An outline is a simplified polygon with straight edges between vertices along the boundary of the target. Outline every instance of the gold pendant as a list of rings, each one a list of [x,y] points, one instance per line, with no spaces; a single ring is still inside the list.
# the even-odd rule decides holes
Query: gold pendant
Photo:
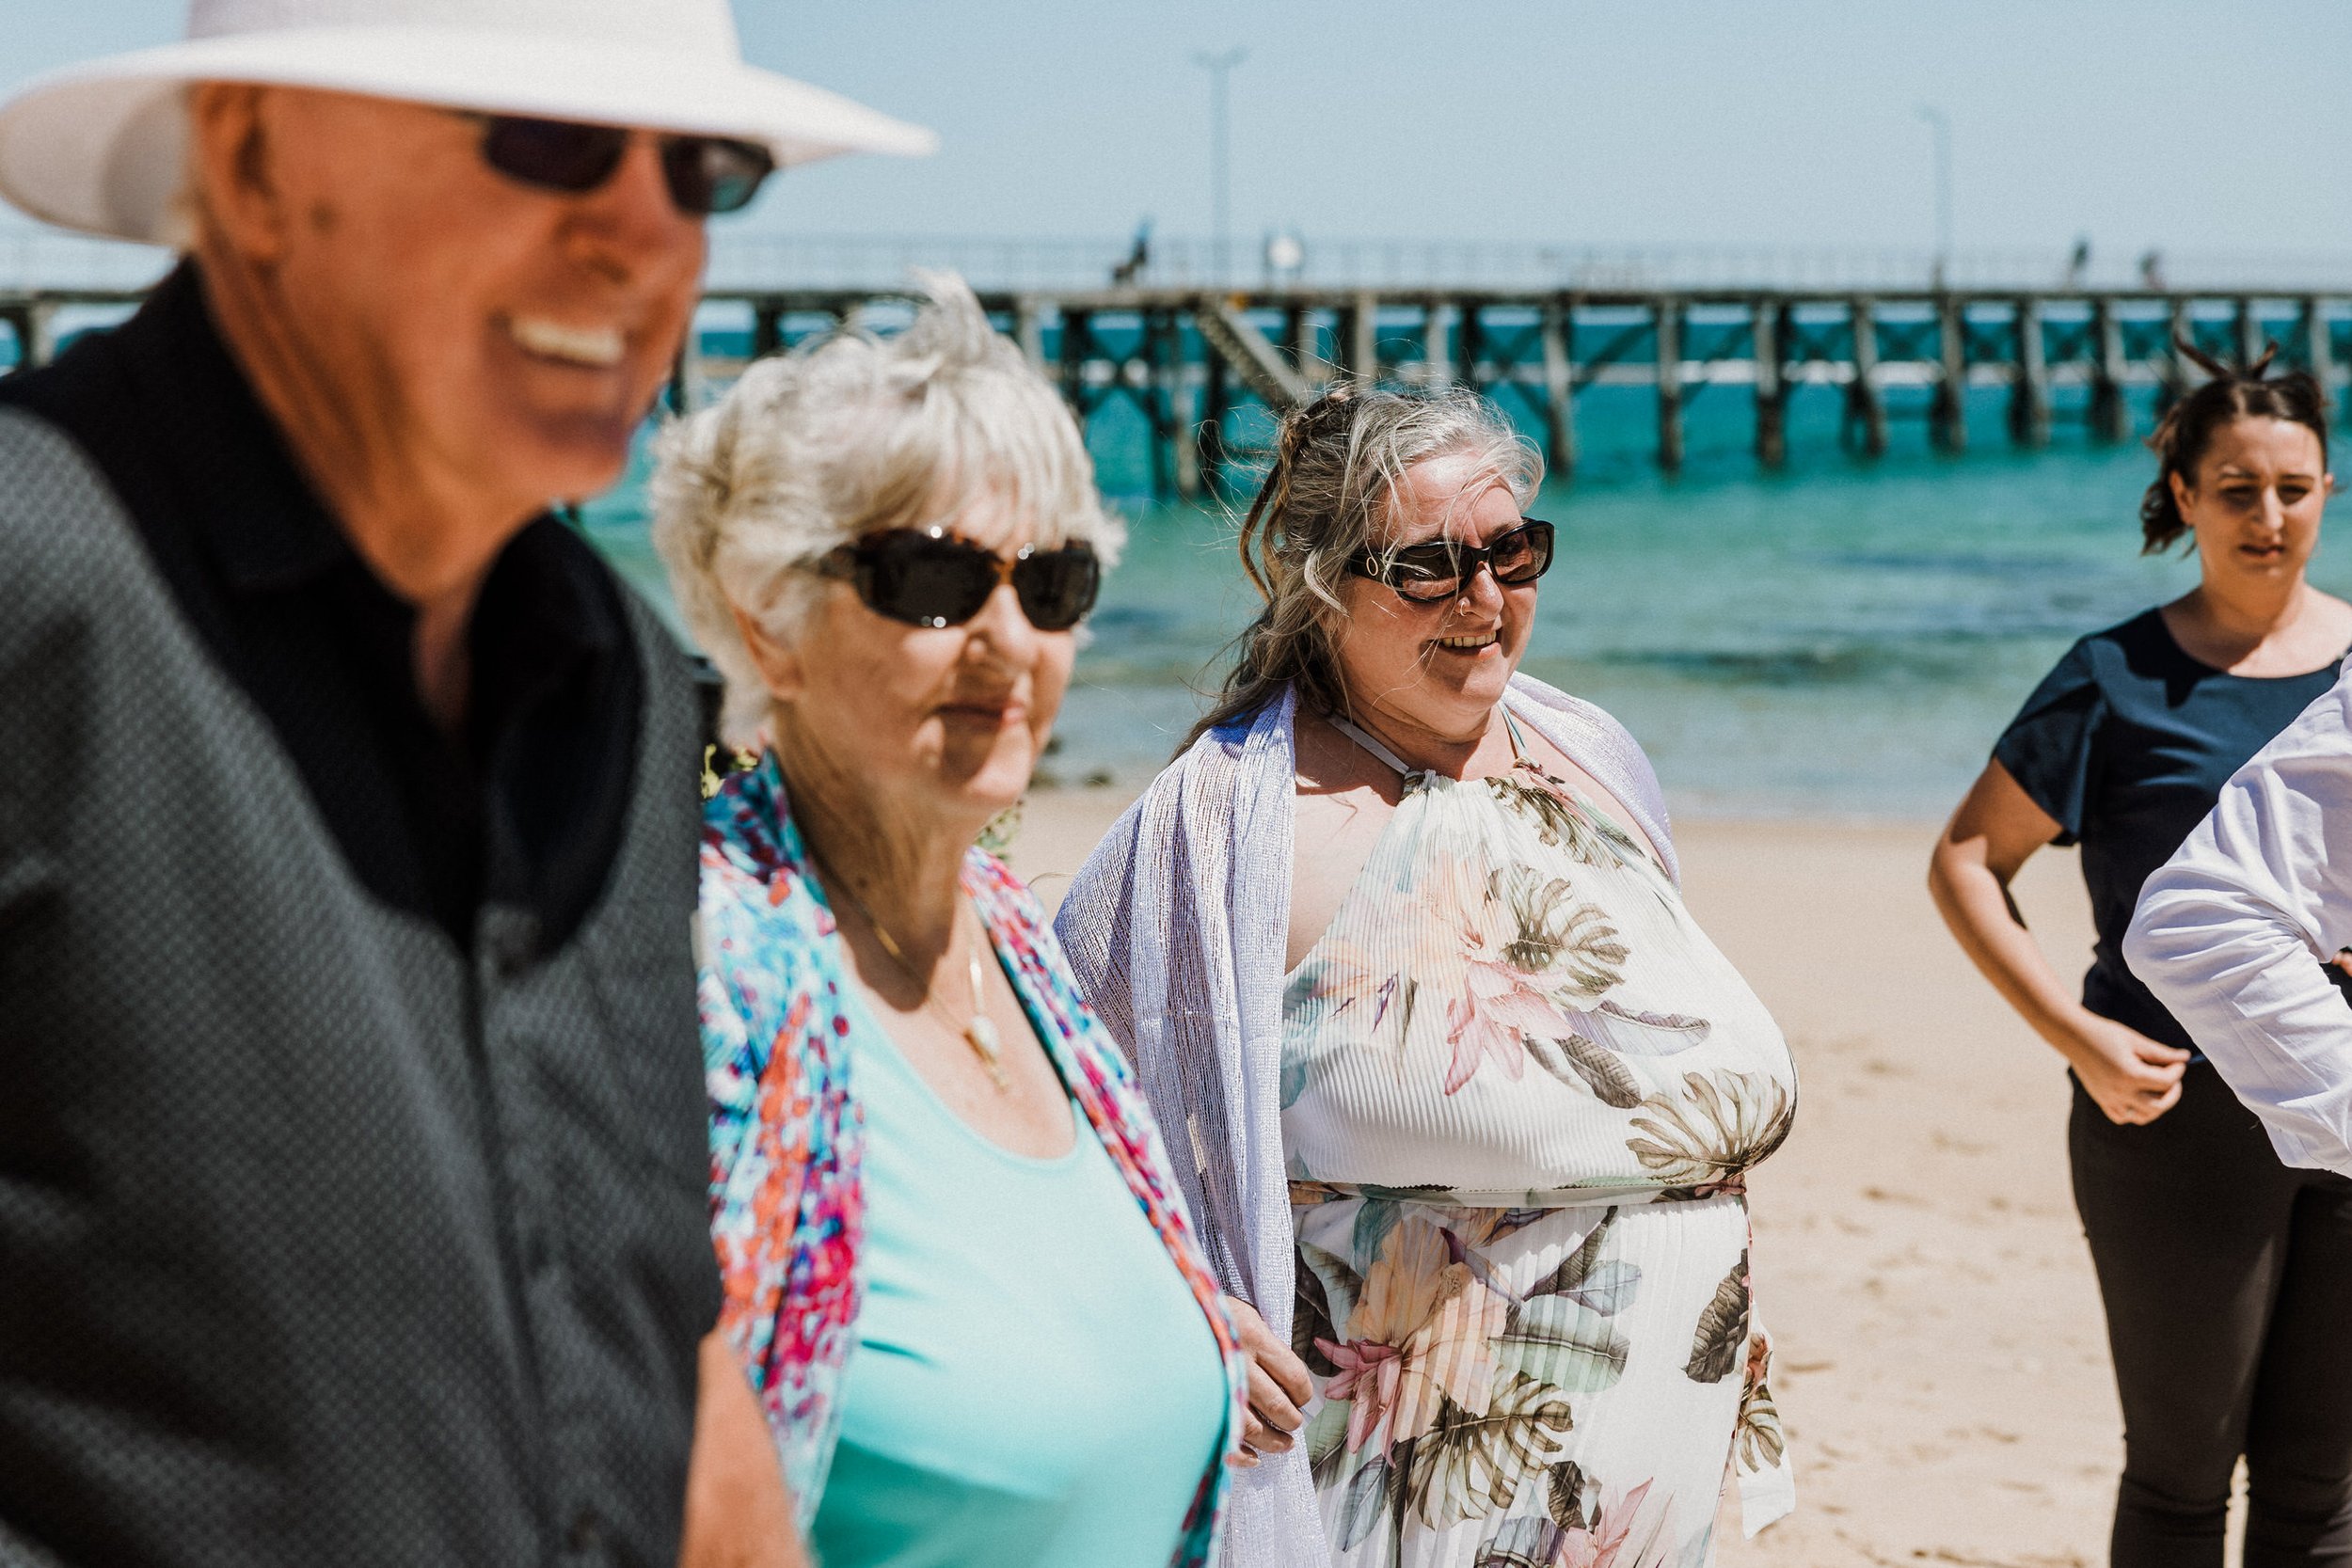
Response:
[[[963,1037],[986,1068],[995,1087],[1000,1091],[1008,1090],[1009,1085],[999,1060],[999,1037],[992,1021],[983,1015],[975,1015],[966,1027]]]

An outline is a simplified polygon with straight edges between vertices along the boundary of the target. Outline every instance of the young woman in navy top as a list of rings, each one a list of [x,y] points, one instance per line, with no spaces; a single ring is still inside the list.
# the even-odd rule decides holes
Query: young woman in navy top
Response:
[[[1936,845],[1929,882],[1947,924],[1980,971],[2070,1065],[2075,1087],[2069,1145],[2074,1190],[2105,1303],[2125,1427],[2125,1461],[2111,1543],[2112,1568],[2221,1568],[2226,1505],[2238,1457],[2249,1465],[2246,1568],[2352,1562],[2352,1181],[2281,1165],[2258,1123],[2197,1053],[2194,1041],[2125,966],[2121,946],[2142,884],[2208,814],[2227,778],[2336,682],[2352,632],[2352,607],[2306,582],[2329,486],[2324,398],[2307,374],[2239,373],[2195,355],[2214,377],[2174,405],[2152,440],[2162,465],[2140,507],[2147,552],[2192,539],[2201,578],[2190,594],[2077,641],[2027,700]],[[2017,868],[2044,844],[2079,845],[2098,941],[2078,1001],[2050,966],[2008,896]]]

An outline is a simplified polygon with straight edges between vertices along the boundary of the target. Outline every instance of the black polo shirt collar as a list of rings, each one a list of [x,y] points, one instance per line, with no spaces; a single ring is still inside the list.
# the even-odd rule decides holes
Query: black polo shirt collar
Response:
[[[361,882],[381,899],[431,919],[467,947],[485,901],[517,906],[532,918],[544,951],[574,930],[601,890],[629,796],[643,686],[616,581],[579,536],[549,515],[528,523],[492,564],[469,627],[472,688],[463,735],[446,736],[426,716],[414,678],[414,610],[374,576],[306,478],[215,326],[193,262],[179,267],[123,327],[79,341],[52,367],[0,380],[0,399],[45,417],[74,437],[115,486],[190,623],[270,722]]]

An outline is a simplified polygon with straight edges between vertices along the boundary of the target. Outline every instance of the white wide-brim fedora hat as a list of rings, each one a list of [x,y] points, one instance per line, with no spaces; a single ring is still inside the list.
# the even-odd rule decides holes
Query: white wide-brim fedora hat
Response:
[[[185,41],[62,69],[25,85],[0,105],[0,196],[49,223],[114,238],[171,244],[174,198],[184,174],[186,87],[208,81],[298,86],[468,109],[735,137],[765,145],[782,166],[859,150],[918,156],[935,149],[933,134],[806,84],[744,64],[728,0],[191,0]]]

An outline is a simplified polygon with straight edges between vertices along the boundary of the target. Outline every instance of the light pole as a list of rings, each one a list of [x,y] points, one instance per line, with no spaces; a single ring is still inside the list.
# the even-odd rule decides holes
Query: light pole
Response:
[[[1230,214],[1230,117],[1228,84],[1231,71],[1246,59],[1247,50],[1237,46],[1222,52],[1198,52],[1193,61],[1210,72],[1211,97],[1211,161],[1213,220],[1212,258],[1213,282],[1223,283],[1229,277]]]
[[[1928,123],[1932,131],[1936,209],[1936,248],[1933,283],[1939,291],[1946,286],[1953,251],[1953,227],[1950,120],[1944,111],[1933,105],[1919,105],[1915,113]]]

